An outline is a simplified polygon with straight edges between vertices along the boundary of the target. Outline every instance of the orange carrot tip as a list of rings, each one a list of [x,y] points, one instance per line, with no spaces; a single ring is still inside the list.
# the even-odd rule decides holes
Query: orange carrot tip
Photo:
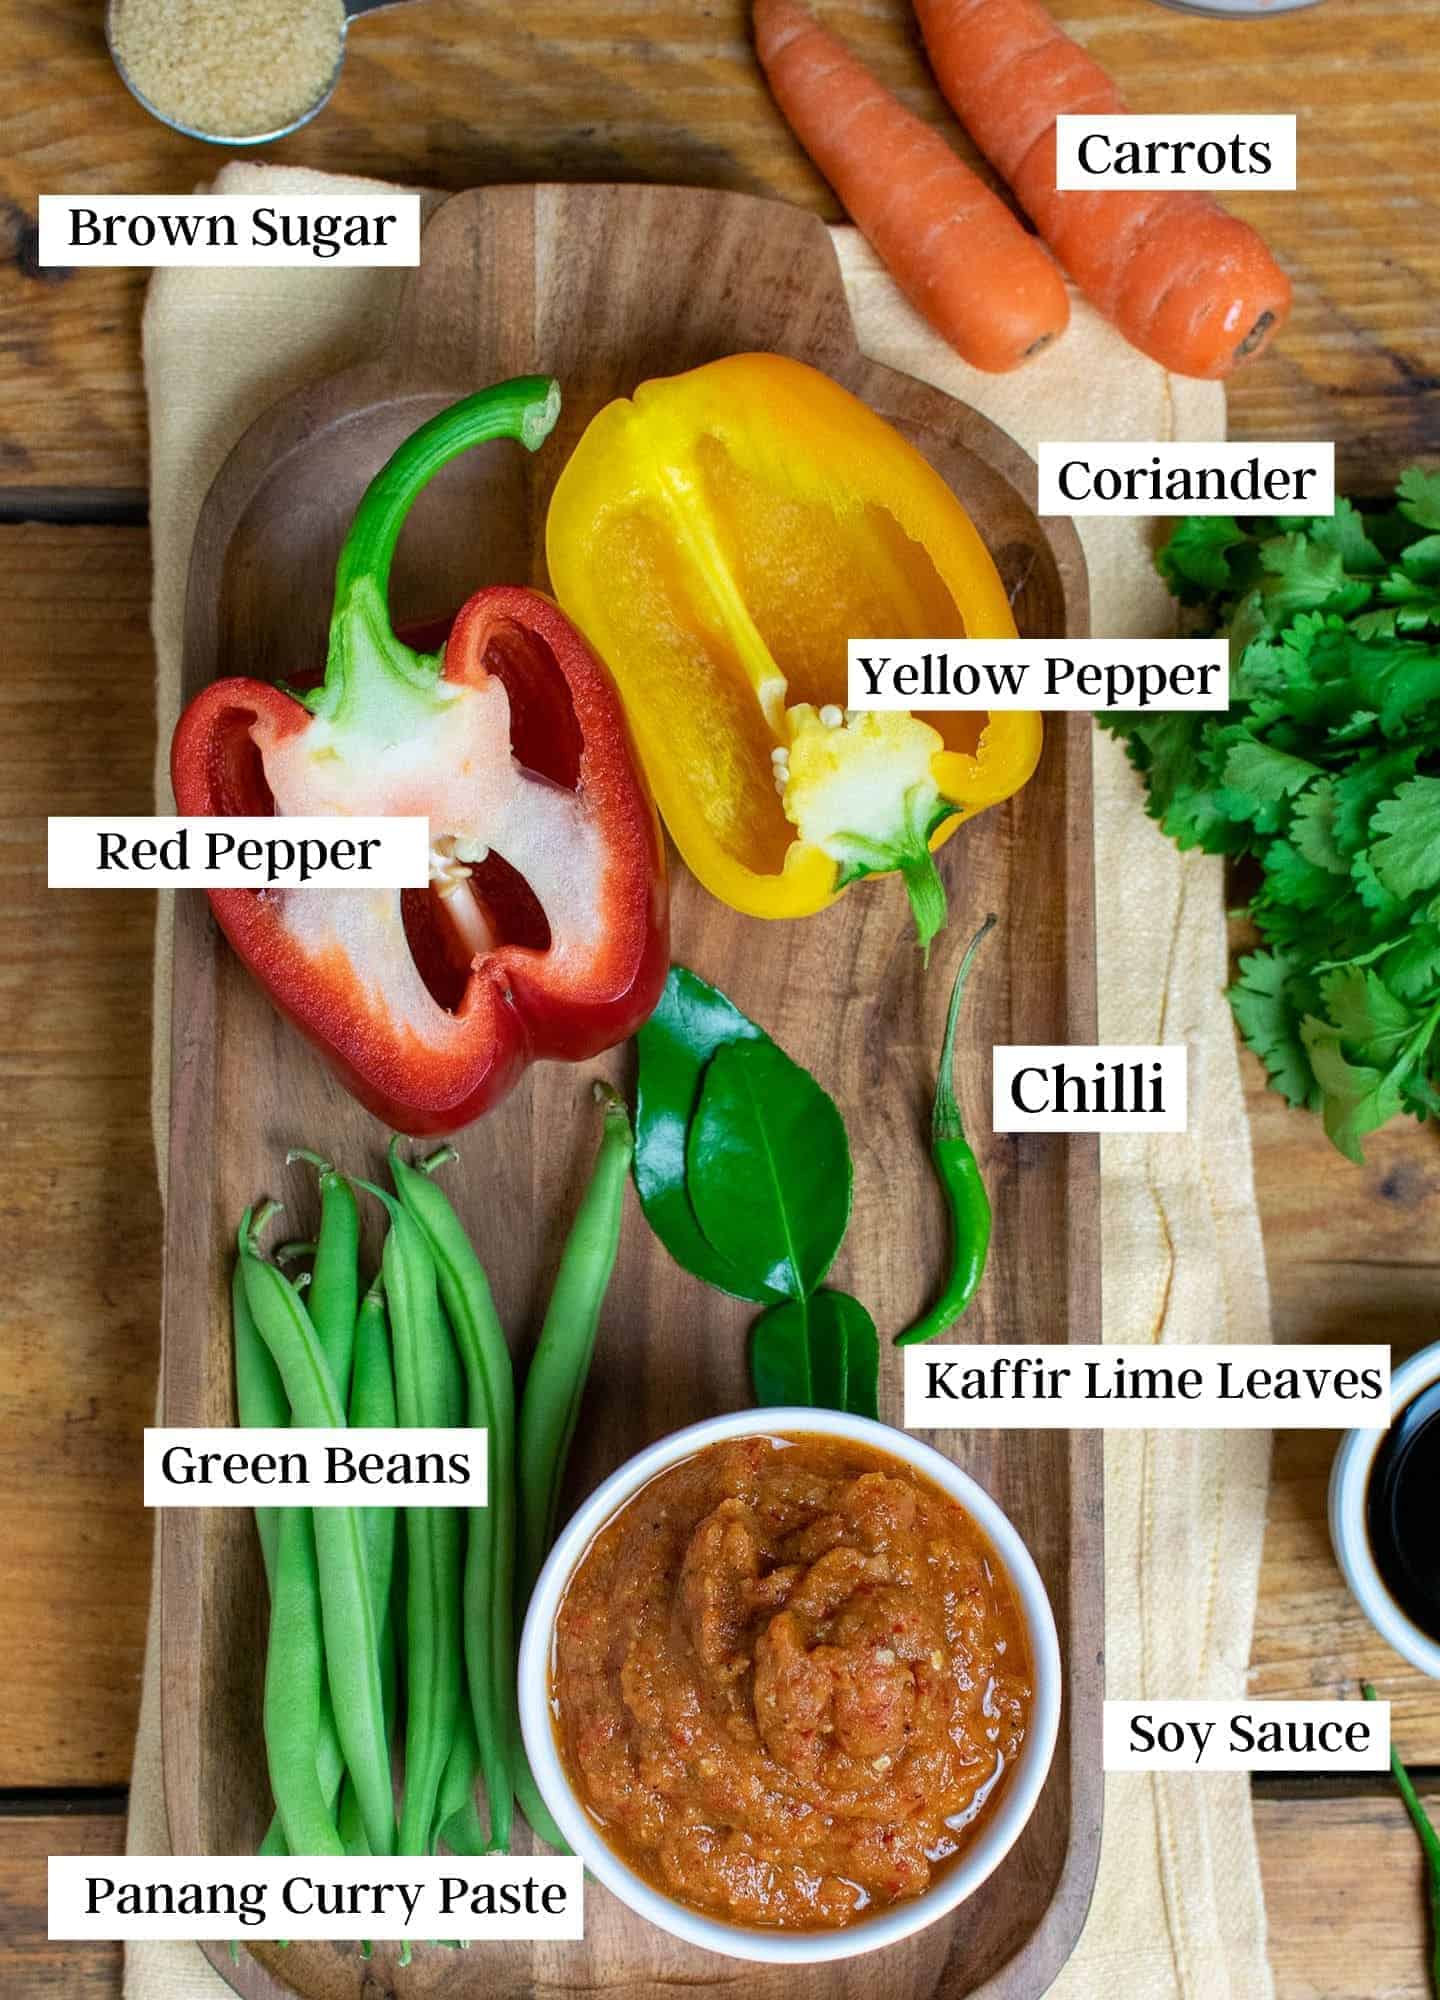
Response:
[[[1056,120],[1060,114],[1116,115],[1127,109],[1115,84],[1087,52],[1062,32],[1039,0],[914,0],[925,46],[941,90],[983,154],[1008,181],[1021,205],[1078,287],[1133,345],[1176,374],[1221,378],[1269,343],[1287,320],[1291,302],[1290,282],[1258,234],[1201,190],[1056,190]]]

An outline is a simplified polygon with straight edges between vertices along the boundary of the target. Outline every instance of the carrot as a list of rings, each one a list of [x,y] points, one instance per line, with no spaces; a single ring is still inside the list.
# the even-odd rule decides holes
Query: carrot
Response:
[[[926,47],[941,89],[983,153],[1004,177],[1056,256],[1087,297],[1137,348],[1176,373],[1207,378],[1224,377],[1244,358],[1260,351],[1284,325],[1291,303],[1290,283],[1257,233],[1201,191],[1056,191],[1056,118],[1061,112],[1111,116],[1127,109],[1113,82],[1093,59],[1057,27],[1039,0],[914,0]]]
[[[1010,371],[1063,332],[1070,308],[1064,281],[1049,255],[1003,203],[934,131],[882,87],[838,39],[819,26],[797,0],[754,0],[754,26],[758,57],[781,109],[798,137],[911,303],[973,366],[991,372]]]

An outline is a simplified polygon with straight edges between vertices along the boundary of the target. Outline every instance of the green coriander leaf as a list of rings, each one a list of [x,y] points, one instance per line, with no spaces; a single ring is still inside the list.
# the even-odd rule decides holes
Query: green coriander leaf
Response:
[[[1334,830],[1337,808],[1334,781],[1326,777],[1296,798],[1289,832],[1297,850],[1313,865],[1334,874],[1349,875],[1349,858],[1337,843]]]
[[[1350,1063],[1341,1048],[1339,1030],[1311,1015],[1302,1023],[1301,1036],[1323,1095],[1321,1108],[1325,1131],[1337,1148],[1356,1164],[1363,1164],[1362,1139],[1383,1125],[1402,1108],[1401,1078],[1396,1068],[1382,1069],[1371,1065]]]
[[[686,1183],[703,1236],[729,1267],[742,1273],[750,1284],[794,1299],[818,1287],[836,1256],[850,1216],[852,1174],[848,1140],[838,1109],[812,1076],[767,1039],[731,1042],[718,1049],[707,1067],[687,1143]]]
[[[762,1314],[753,1327],[750,1342],[750,1368],[756,1399],[761,1406],[798,1405],[831,1408],[878,1418],[879,1341],[872,1318],[858,1300],[842,1292],[823,1289],[806,1298],[783,1301]]]
[[[1335,831],[1337,842],[1347,853],[1355,853],[1369,843],[1372,817],[1377,806],[1414,773],[1417,753],[1414,749],[1388,750],[1356,757],[1334,780],[1336,804]]]
[[[1320,766],[1254,739],[1237,743],[1226,758],[1224,769],[1224,786],[1260,802],[1273,803],[1292,795],[1320,775]]]
[[[1319,1091],[1301,1035],[1301,1016],[1289,995],[1291,969],[1285,958],[1263,951],[1240,961],[1240,979],[1229,991],[1230,1004],[1245,1041],[1264,1064],[1272,1084],[1294,1106],[1317,1108]]]
[[[1405,898],[1440,888],[1440,778],[1418,776],[1403,784],[1392,798],[1382,801],[1373,815],[1372,830],[1377,836],[1370,851],[1376,877],[1394,895]]]
[[[1394,1061],[1418,1025],[1414,1011],[1392,993],[1378,973],[1358,967],[1346,967],[1326,975],[1320,983],[1327,1014],[1346,1042],[1354,1045],[1365,1061],[1384,1067]]]
[[[1429,583],[1440,579],[1440,533],[1428,535],[1408,546],[1402,553],[1401,563],[1406,579],[1421,583]]]
[[[1183,850],[1198,846],[1209,852],[1241,852],[1248,841],[1245,827],[1236,827],[1219,807],[1204,750],[1214,719],[1194,712],[1178,711],[1161,716],[1143,717],[1126,712],[1096,716],[1100,726],[1124,741],[1129,760],[1147,781],[1147,810]]]
[[[1336,894],[1335,878],[1327,869],[1318,866],[1289,841],[1276,839],[1270,842],[1264,853],[1264,893],[1266,898],[1296,909],[1312,911],[1324,908],[1332,903]]]
[[[1202,516],[1182,518],[1156,560],[1159,570],[1181,601],[1195,601],[1196,595],[1225,595],[1236,588],[1230,557],[1232,552],[1254,546],[1251,539],[1232,517]]]
[[[1328,745],[1352,744],[1373,736],[1379,719],[1377,711],[1360,709],[1354,712],[1344,723],[1328,730]]]
[[[1359,899],[1376,927],[1390,927],[1403,916],[1406,908],[1405,898],[1395,895],[1380,881],[1368,852],[1361,852],[1354,856],[1351,863],[1351,874]]]
[[[1403,474],[1398,484],[1399,511],[1408,520],[1425,529],[1440,531],[1440,473],[1426,473],[1418,468],[1411,468]]]
[[[1385,557],[1367,533],[1365,517],[1344,497],[1337,499],[1334,515],[1310,517],[1303,522],[1302,529],[1317,546],[1338,554],[1346,570],[1357,574],[1384,569]]]
[[[1323,547],[1307,536],[1292,533],[1263,544],[1261,562],[1268,574],[1262,586],[1265,617],[1273,630],[1301,611],[1328,608],[1338,611],[1359,609],[1369,601],[1371,584],[1349,579],[1339,550]]]
[[[1432,920],[1412,924],[1386,948],[1384,961],[1386,979],[1391,988],[1404,999],[1430,1005],[1440,993],[1440,924]]]

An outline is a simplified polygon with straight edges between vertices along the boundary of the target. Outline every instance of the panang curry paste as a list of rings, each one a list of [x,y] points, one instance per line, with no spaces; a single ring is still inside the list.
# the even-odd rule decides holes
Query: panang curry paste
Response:
[[[924,1891],[939,1866],[960,1852],[1007,1782],[1027,1729],[1033,1690],[1025,1627],[1007,1575],[981,1530],[955,1502],[904,1462],[840,1438],[759,1436],[715,1444],[652,1479],[595,1538],[570,1582],[557,1621],[551,1688],[559,1749],[573,1787],[620,1858],[669,1896],[706,1914],[746,1926],[810,1929],[840,1927]]]

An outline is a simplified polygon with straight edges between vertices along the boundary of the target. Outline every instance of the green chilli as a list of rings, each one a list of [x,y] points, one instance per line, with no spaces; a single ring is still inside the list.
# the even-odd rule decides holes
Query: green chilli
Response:
[[[970,970],[981,943],[998,920],[992,913],[974,935],[960,963],[950,997],[932,1110],[931,1160],[950,1214],[951,1268],[941,1294],[924,1316],[896,1336],[895,1345],[906,1346],[930,1340],[953,1325],[972,1302],[985,1270],[992,1227],[992,1207],[981,1171],[964,1129],[953,1081],[954,1055],[959,1014]]]

